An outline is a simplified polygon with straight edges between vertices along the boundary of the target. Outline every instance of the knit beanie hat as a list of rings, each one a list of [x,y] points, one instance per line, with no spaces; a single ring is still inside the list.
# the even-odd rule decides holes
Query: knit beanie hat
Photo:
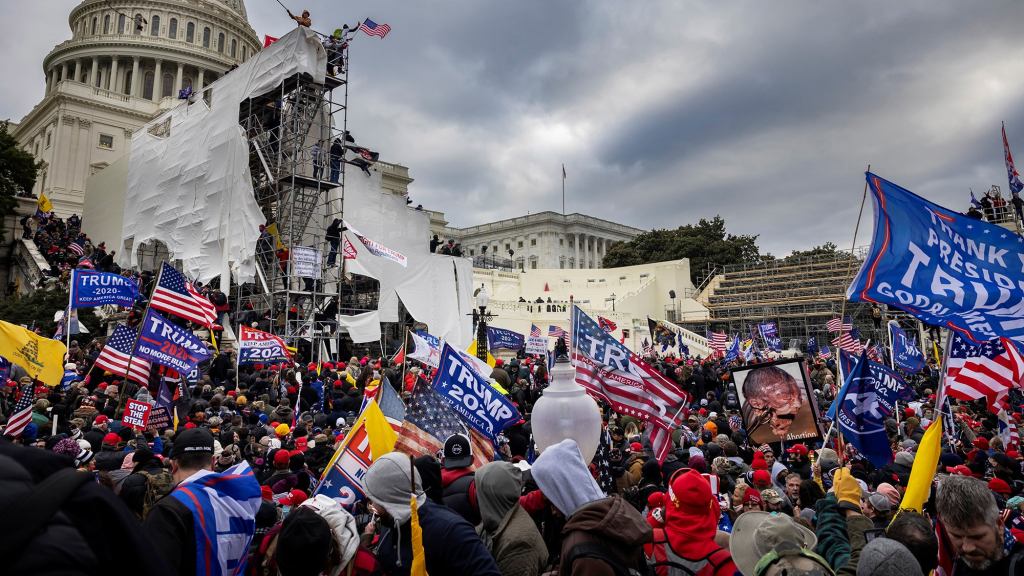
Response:
[[[913,555],[903,544],[888,538],[876,538],[863,547],[857,567],[857,576],[922,576],[922,569]]]
[[[768,466],[763,453],[760,451],[754,451],[751,466],[751,470],[768,470]]]
[[[74,458],[77,456],[80,449],[76,440],[69,438],[63,438],[54,445],[52,449],[53,453],[62,454]]]

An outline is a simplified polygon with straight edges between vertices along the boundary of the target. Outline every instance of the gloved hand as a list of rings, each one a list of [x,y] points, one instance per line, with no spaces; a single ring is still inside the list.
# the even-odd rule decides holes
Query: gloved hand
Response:
[[[852,476],[850,469],[845,467],[836,470],[833,477],[833,490],[839,503],[840,508],[857,511],[860,511],[860,506],[862,493],[860,485],[856,479]]]

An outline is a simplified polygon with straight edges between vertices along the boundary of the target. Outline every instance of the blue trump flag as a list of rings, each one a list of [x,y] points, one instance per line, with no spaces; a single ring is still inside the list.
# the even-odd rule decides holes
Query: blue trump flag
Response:
[[[198,364],[210,358],[211,354],[206,345],[189,330],[171,322],[154,310],[150,309],[144,319],[134,352],[135,355],[155,363],[172,369],[181,374],[188,374],[197,368]]]
[[[922,353],[913,339],[909,338],[907,334],[895,323],[891,323],[890,328],[891,332],[893,361],[898,367],[909,374],[913,374],[919,372],[925,366],[925,360]]]
[[[882,467],[891,462],[893,456],[883,422],[896,410],[896,400],[908,397],[909,389],[900,377],[883,365],[870,361],[864,351],[847,377],[842,390],[833,405],[838,407],[837,411],[830,410],[844,438],[876,467]]]
[[[434,390],[472,427],[493,441],[502,430],[519,420],[520,416],[515,406],[489,384],[488,380],[476,372],[471,364],[463,360],[455,349],[445,343],[441,352],[440,365],[432,385]]]
[[[730,362],[734,361],[738,359],[740,355],[740,340],[738,335],[733,341],[724,358],[724,362]]]
[[[139,294],[139,288],[136,281],[117,274],[76,268],[72,270],[70,282],[71,296],[71,309],[100,306],[110,304],[126,307],[133,306]]]
[[[487,336],[489,349],[501,349],[499,348],[518,350],[525,346],[525,336],[516,332],[510,330],[488,326]]]
[[[811,337],[807,339],[806,347],[808,355],[813,356],[817,355],[819,350],[815,337]]]
[[[950,328],[982,341],[1002,336],[1024,344],[1024,239],[1001,227],[967,217],[937,205],[871,173],[866,174],[873,195],[876,219],[871,249],[863,265],[846,292],[849,300],[875,302],[901,308],[926,323]]]
[[[775,322],[765,322],[758,324],[758,329],[768,349],[775,352],[782,352],[782,342]]]

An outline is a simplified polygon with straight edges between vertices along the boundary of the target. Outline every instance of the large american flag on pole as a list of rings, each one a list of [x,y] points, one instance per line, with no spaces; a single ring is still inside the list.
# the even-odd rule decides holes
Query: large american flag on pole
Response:
[[[838,337],[832,340],[832,343],[836,348],[844,350],[857,356],[863,352],[863,346],[859,339],[854,337],[852,333],[844,330]]]
[[[136,332],[124,325],[119,324],[107,341],[101,352],[95,361],[95,366],[145,385],[148,383],[151,367],[151,363],[143,358],[137,357],[132,358],[131,352],[136,340]]]
[[[531,324],[530,337],[541,337],[542,335],[540,327],[539,327],[535,324]]]
[[[563,338],[568,348],[572,346],[572,338],[571,334],[560,327],[555,325],[549,325],[548,336],[550,337],[559,338]]]
[[[33,401],[33,386],[30,382],[21,388],[20,396],[9,417],[4,432],[9,437],[16,438],[20,436],[31,421]]]
[[[671,431],[681,423],[680,416],[687,399],[684,391],[677,385],[660,374],[624,345],[617,341],[579,308],[574,306],[572,316],[576,345],[571,349],[576,368],[576,381],[593,395],[609,403],[615,411],[623,415],[634,416],[649,423],[653,450],[660,463],[667,456],[671,443]]]
[[[715,353],[719,355],[724,355],[727,347],[728,337],[726,333],[722,332],[710,332],[707,337],[709,348]]]
[[[165,262],[162,267],[159,280],[152,296],[150,306],[154,309],[168,313],[206,327],[211,327],[217,318],[216,310],[213,304],[198,292],[190,281],[182,274]]]
[[[368,35],[373,36],[377,36],[383,39],[390,32],[391,28],[388,24],[378,24],[368,18],[359,25],[358,29]]]
[[[947,369],[945,391],[952,397],[965,400],[987,399],[992,413],[998,413],[1003,399],[1013,387],[1019,385],[1024,375],[1024,360],[1014,344],[1006,338],[997,338],[974,345],[958,332],[953,331],[950,346],[950,353],[946,363]]]
[[[838,318],[833,318],[826,323],[826,328],[831,332],[846,332],[852,330],[853,328],[852,320],[850,316],[844,316],[842,319]]]
[[[466,435],[470,438],[473,456],[474,466],[479,467],[493,459],[493,444],[485,437],[465,425],[458,415],[452,410],[441,396],[435,392],[428,382],[420,378],[416,383],[410,399],[406,407],[405,418],[399,431],[395,449],[401,452],[415,456],[436,454],[443,449],[444,441],[450,436],[457,433]]]

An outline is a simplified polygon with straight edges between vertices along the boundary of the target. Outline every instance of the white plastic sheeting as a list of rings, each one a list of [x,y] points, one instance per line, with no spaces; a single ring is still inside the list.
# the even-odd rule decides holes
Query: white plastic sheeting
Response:
[[[381,337],[380,316],[379,311],[371,311],[366,313],[350,316],[339,315],[338,320],[339,326],[346,328],[352,341],[357,344],[371,342],[379,342]]]
[[[180,105],[139,130],[132,139],[121,238],[120,264],[127,265],[134,261],[140,245],[156,239],[166,243],[172,258],[182,260],[184,272],[205,282],[230,271],[238,282],[254,281],[255,275],[255,247],[259,232],[258,228],[265,220],[254,198],[248,162],[248,144],[239,122],[240,102],[274,89],[285,79],[299,73],[308,73],[317,82],[323,82],[326,68],[326,54],[316,35],[305,27],[297,28],[206,88],[212,90],[210,108],[198,94],[191,105]],[[151,135],[149,128],[170,118],[170,134],[165,137]]]
[[[369,177],[358,171],[352,170],[345,175],[344,218],[362,233],[391,249],[400,252],[408,258],[408,265],[404,268],[392,261],[373,255],[353,236],[348,239],[357,247],[357,258],[346,263],[348,271],[377,279],[380,283],[379,313],[381,321],[397,321],[398,297],[414,319],[427,324],[431,333],[458,346],[466,347],[472,338],[472,267],[469,259],[429,254],[429,216],[427,212],[414,210],[406,206],[405,197],[381,190],[381,174],[374,170]],[[340,189],[334,189],[332,195],[340,194]]]

